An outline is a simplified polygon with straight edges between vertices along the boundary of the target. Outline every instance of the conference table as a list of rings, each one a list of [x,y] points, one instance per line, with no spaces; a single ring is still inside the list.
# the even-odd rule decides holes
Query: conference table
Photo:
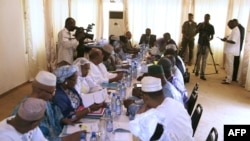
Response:
[[[122,103],[122,112],[120,116],[113,116],[113,130],[114,131],[105,133],[109,137],[109,141],[139,141],[139,139],[132,134],[129,130],[129,116],[126,115],[127,110]],[[103,128],[103,117],[99,118],[83,118],[79,121],[82,122],[74,125],[65,125],[62,132],[60,136],[64,136],[79,131],[83,130],[87,131],[87,135],[86,137],[87,141],[89,141],[91,134],[92,131],[96,132],[99,138],[103,138],[102,133],[104,129]],[[130,59],[127,58],[128,64],[133,67],[133,61],[137,61],[137,64],[135,64],[136,68],[136,76],[131,76],[132,80],[128,86],[127,84],[126,94],[125,98],[128,98],[132,96],[132,90],[135,83],[139,83],[136,78],[142,75],[147,69],[146,63],[147,62],[143,61],[147,52],[147,50],[145,50],[139,54],[137,60],[134,60],[128,53],[128,55]],[[105,98],[105,102],[110,103],[111,101],[111,95],[112,91],[117,91],[114,89],[110,89],[106,88],[107,90]],[[97,47],[96,44],[94,45],[89,45],[89,47]],[[101,43],[98,47],[102,46]],[[104,141],[104,139],[100,139],[101,141],[103,140]],[[131,74],[129,75],[132,75],[132,71]]]

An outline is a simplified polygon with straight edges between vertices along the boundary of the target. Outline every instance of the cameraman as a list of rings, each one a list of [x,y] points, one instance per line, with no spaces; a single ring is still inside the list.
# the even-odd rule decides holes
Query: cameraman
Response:
[[[84,41],[86,37],[86,33],[84,32],[84,28],[80,27],[78,28],[77,28],[75,33],[75,37],[80,37],[79,39],[79,43],[76,49],[77,53],[77,55],[75,59],[77,58],[84,57],[84,53],[87,52],[91,51],[89,50],[91,49],[85,46],[85,42]]]
[[[70,32],[74,31],[76,28],[75,24],[75,20],[73,18],[69,17],[65,20],[65,26],[58,34],[58,58],[57,62],[59,63],[63,61],[65,61],[70,64],[74,63],[73,62],[74,52],[79,43],[79,39],[81,39],[84,34],[80,34],[74,37],[72,36]]]
[[[196,60],[195,69],[195,76],[199,76],[199,72],[200,74],[200,79],[205,80],[206,80],[205,75],[206,63],[208,55],[209,52],[211,51],[210,46],[210,42],[213,38],[214,33],[215,35],[214,27],[213,25],[209,23],[210,17],[210,15],[209,14],[205,14],[204,18],[204,22],[202,22],[198,24],[196,30],[196,34],[199,33],[198,46],[197,56]]]

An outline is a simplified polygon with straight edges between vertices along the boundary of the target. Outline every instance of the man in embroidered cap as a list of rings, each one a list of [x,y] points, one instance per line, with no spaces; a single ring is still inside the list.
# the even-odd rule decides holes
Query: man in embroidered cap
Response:
[[[5,119],[0,122],[0,132],[1,132],[0,136],[0,140],[3,141],[13,140],[18,141],[24,141],[22,140],[29,141],[37,141],[38,138],[41,141],[47,141],[47,140],[44,136],[39,128],[37,127],[42,119],[44,115],[46,109],[46,105],[45,101],[40,99],[34,98],[27,98],[21,102],[20,107],[16,116],[12,116]]]
[[[161,81],[160,79],[155,77],[149,76],[144,76],[141,82],[142,84],[141,92],[142,90],[142,97],[144,102],[144,106],[140,109],[139,114],[137,114],[134,120],[130,121],[129,126],[132,133],[143,141],[156,140],[162,141],[169,140],[190,141],[194,140],[192,136],[193,134],[193,130],[191,124],[191,119],[187,111],[182,104],[171,98],[164,98]]]
[[[61,138],[59,138],[59,135],[62,131],[62,124],[71,124],[72,122],[69,118],[64,118],[59,108],[54,104],[51,101],[55,93],[56,87],[56,76],[52,73],[45,71],[39,71],[35,78],[35,79],[32,83],[32,93],[27,97],[40,99],[46,101],[46,113],[39,125],[39,127],[43,134],[48,140],[53,141],[61,140]],[[12,114],[15,115],[17,114],[21,107],[20,106],[22,105],[17,105]],[[23,99],[25,100],[28,98],[26,97]],[[72,134],[74,135],[71,136],[76,136],[80,136]]]

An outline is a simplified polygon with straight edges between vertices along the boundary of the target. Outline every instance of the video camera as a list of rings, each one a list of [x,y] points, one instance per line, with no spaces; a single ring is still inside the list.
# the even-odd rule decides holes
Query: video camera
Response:
[[[76,33],[80,32],[84,32],[85,36],[84,40],[85,39],[88,38],[92,40],[93,40],[94,36],[94,34],[90,34],[87,32],[92,32],[93,26],[95,25],[93,22],[92,24],[88,24],[87,28],[86,29],[82,27],[79,27],[75,26],[76,32]]]

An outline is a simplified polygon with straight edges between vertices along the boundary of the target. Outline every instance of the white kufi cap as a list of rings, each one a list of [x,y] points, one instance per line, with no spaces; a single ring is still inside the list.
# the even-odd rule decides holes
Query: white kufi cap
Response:
[[[28,98],[22,101],[22,102],[19,107],[18,112],[19,117],[20,117],[25,120],[29,121],[33,121],[41,119],[44,115],[46,108],[46,102],[44,100],[36,98],[30,98],[32,97]]]
[[[141,89],[143,92],[155,92],[161,90],[162,90],[162,88],[161,79],[159,78],[154,77],[150,76],[145,76],[141,81],[142,86]]]
[[[41,84],[48,86],[56,86],[56,76],[54,74],[47,71],[41,71],[36,75],[35,80]]]

